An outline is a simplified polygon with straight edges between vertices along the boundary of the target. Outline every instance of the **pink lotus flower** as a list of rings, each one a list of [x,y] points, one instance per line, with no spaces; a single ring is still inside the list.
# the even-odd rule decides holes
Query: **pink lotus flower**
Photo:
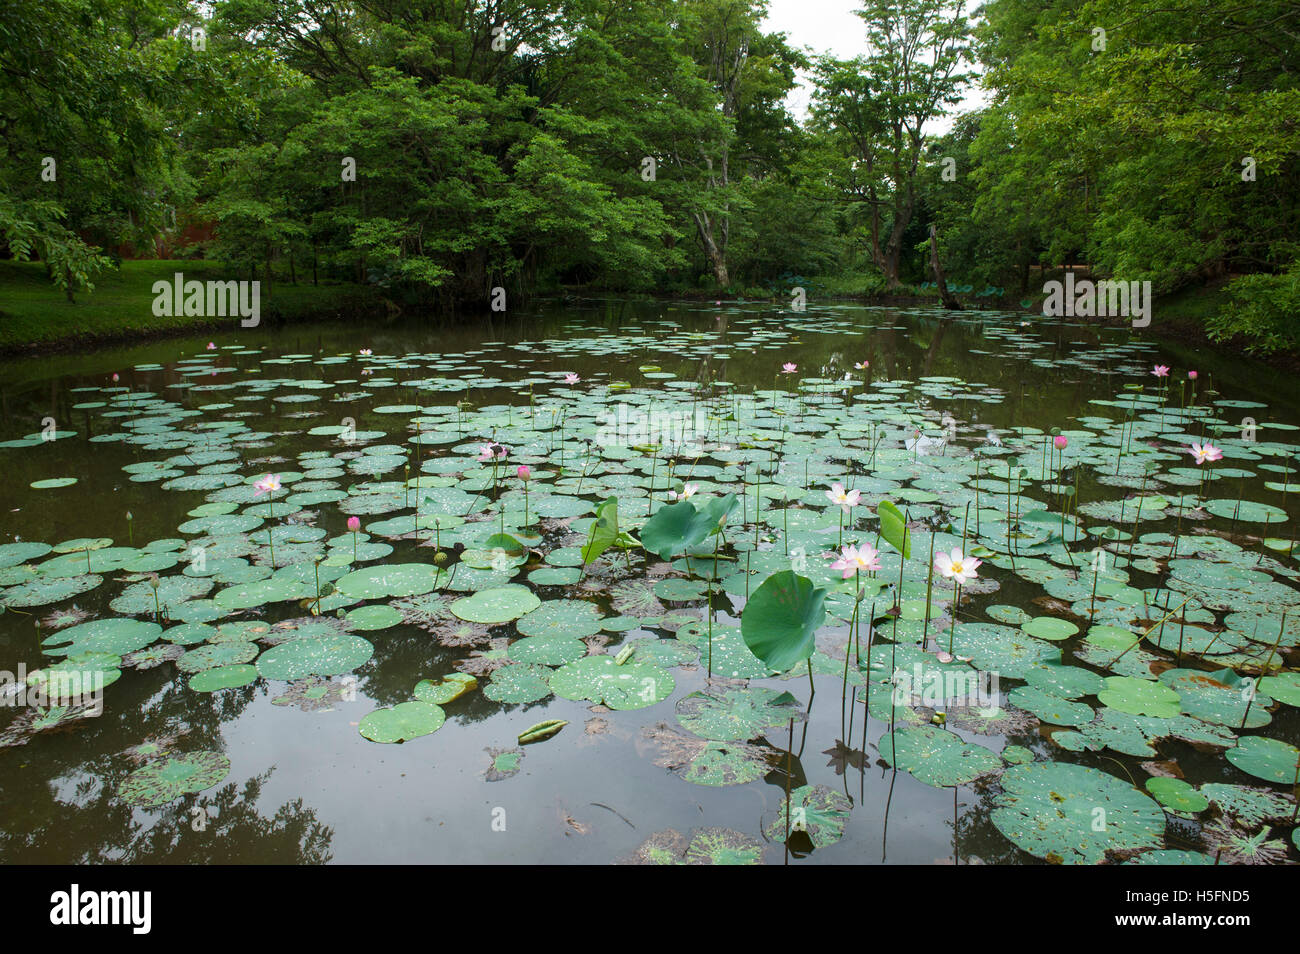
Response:
[[[368,356],[372,355],[372,349],[364,348],[365,349],[360,349],[359,354],[362,356]]]
[[[961,548],[955,548],[949,553],[939,553],[934,560],[934,566],[944,578],[954,579],[955,584],[962,585],[977,577],[977,568],[983,564],[981,560],[963,555]]]
[[[673,491],[668,491],[668,498],[671,500],[686,500],[693,496],[698,490],[698,484],[692,483],[686,483],[683,488],[680,494]]]
[[[860,505],[861,492],[857,490],[846,491],[843,485],[839,483],[834,483],[831,490],[825,492],[827,497],[832,503],[841,507],[845,513],[849,513],[852,508]]]
[[[113,373],[111,379],[114,383],[119,381],[119,377],[118,373]]]
[[[1196,380],[1198,377],[1198,372],[1195,370],[1189,370],[1187,373],[1187,377],[1191,380]]]
[[[847,579],[862,571],[877,571],[881,569],[879,558],[879,551],[869,544],[861,544],[857,546],[849,545],[842,547],[840,557],[831,565],[832,569],[842,571],[843,579]]]
[[[788,362],[783,364],[782,369],[782,373],[789,374],[795,373],[797,370],[797,364]]]
[[[527,481],[531,479],[531,469],[526,465],[521,465],[516,469],[516,474],[519,479],[523,481]]]
[[[860,370],[865,370],[869,368],[870,364],[868,360],[864,360],[854,364],[854,368]]]
[[[356,532],[360,530],[361,524],[359,518],[355,516],[350,516],[347,521],[347,529],[352,532]]]
[[[1058,435],[1053,438],[1053,443],[1056,449],[1061,450],[1065,449],[1068,445],[1068,441],[1066,437],[1062,435]]]
[[[1164,365],[1156,365],[1151,373],[1155,376],[1163,378],[1168,376],[1170,368]]]
[[[1196,459],[1196,464],[1201,465],[1208,461],[1212,462],[1223,459],[1223,455],[1221,450],[1208,442],[1203,445],[1196,442],[1192,443],[1189,451]]]
[[[215,343],[210,341],[205,348],[208,350],[215,350],[217,346],[216,347]]]
[[[565,373],[564,380],[566,384],[574,384],[579,383],[581,379],[579,375],[573,372]]]
[[[508,453],[507,449],[502,445],[494,443],[481,445],[478,458],[478,462],[486,462],[494,460],[504,459]]]
[[[255,496],[260,496],[261,493],[268,492],[274,492],[281,489],[281,484],[278,474],[268,474],[263,477],[254,483],[256,490]]]

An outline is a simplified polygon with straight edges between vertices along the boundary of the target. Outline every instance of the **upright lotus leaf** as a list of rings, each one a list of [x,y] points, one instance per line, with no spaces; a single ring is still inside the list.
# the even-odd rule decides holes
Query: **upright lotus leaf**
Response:
[[[1107,850],[1123,851],[1160,848],[1166,825],[1164,813],[1156,803],[1128,783],[1097,769],[1057,762],[1036,762],[1009,767],[1001,777],[1002,794],[997,797],[990,818],[996,828],[1014,844],[1035,856],[1056,864],[1097,864],[1104,860]]]
[[[126,803],[146,808],[158,807],[185,795],[199,792],[215,786],[225,778],[230,768],[230,759],[223,754],[212,751],[197,751],[151,762],[130,774],[119,788],[118,795]]]
[[[582,549],[582,561],[584,565],[593,562],[619,539],[619,522],[618,498],[612,495],[596,508],[596,517],[589,530],[587,542]]]
[[[359,734],[372,741],[382,743],[398,743],[433,733],[445,723],[445,713],[438,705],[426,702],[412,701],[399,704],[391,708],[380,708],[363,717],[358,726]]]
[[[1227,750],[1226,757],[1235,766],[1242,771],[1267,781],[1294,786],[1300,776],[1300,749],[1286,742],[1261,736],[1248,736],[1240,739],[1238,746]]]
[[[715,498],[698,510],[689,499],[660,507],[641,529],[641,541],[643,548],[658,555],[665,560],[671,559],[674,554],[683,552],[700,543],[713,533],[718,531],[728,515],[739,506],[739,500],[733,492],[724,497]]]
[[[828,591],[814,586],[812,581],[789,570],[772,573],[754,593],[744,607],[741,623],[742,635],[751,652],[768,667],[783,673],[809,657],[815,649],[815,634],[825,617],[825,600]]]
[[[906,559],[910,559],[911,553],[911,537],[904,515],[897,506],[888,500],[881,500],[877,506],[877,513],[880,520],[880,536],[898,551]]]

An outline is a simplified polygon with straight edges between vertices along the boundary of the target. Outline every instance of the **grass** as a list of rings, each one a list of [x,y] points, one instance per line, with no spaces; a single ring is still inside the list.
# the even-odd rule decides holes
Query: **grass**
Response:
[[[75,303],[68,303],[63,292],[49,282],[42,264],[0,261],[0,353],[136,339],[217,327],[237,327],[238,318],[220,318],[192,316],[158,317],[153,314],[153,284],[160,280],[171,281],[178,270],[189,280],[227,279],[239,277],[218,263],[195,260],[136,260],[123,262],[120,269],[100,275],[93,292],[77,293]],[[373,310],[378,301],[372,291],[356,284],[299,284],[277,281],[269,292],[262,286],[261,321],[290,321],[327,314],[332,317],[341,311]]]

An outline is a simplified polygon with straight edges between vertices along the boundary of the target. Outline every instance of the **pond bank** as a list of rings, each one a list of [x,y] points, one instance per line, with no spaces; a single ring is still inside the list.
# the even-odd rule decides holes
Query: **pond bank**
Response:
[[[154,282],[172,281],[176,271],[200,280],[229,278],[229,272],[216,263],[196,260],[140,260],[123,262],[120,270],[100,277],[94,292],[78,294],[76,303],[68,303],[62,291],[48,282],[40,263],[0,262],[0,355],[62,352],[211,330],[229,330],[232,318],[204,316],[155,316],[152,311]],[[263,290],[260,323],[274,325],[307,320],[367,318],[382,317],[387,310],[376,289],[353,284],[295,284],[276,282],[269,291]]]
[[[80,293],[76,303],[67,303],[61,290],[49,284],[39,263],[0,262],[0,356],[55,352],[66,353],[101,346],[133,343],[211,330],[230,330],[231,318],[200,316],[159,317],[152,314],[153,282],[172,279],[177,270],[201,279],[224,278],[229,274],[218,263],[198,260],[137,260],[123,262],[121,270],[102,277],[93,293]],[[389,317],[390,310],[380,288],[353,284],[293,284],[278,281],[264,299],[261,320],[271,326],[341,320],[377,320]],[[1211,341],[1203,323],[1208,312],[1222,304],[1224,296],[1214,287],[1169,297],[1158,303],[1160,317],[1147,334],[1193,355],[1197,349],[1209,349],[1217,354],[1244,355],[1251,341],[1240,337],[1224,341]],[[939,301],[932,295],[835,295],[828,300],[898,308],[930,307],[939,310]],[[759,299],[705,292],[648,296],[649,300],[719,302],[724,304],[759,303]],[[1300,350],[1250,356],[1253,360],[1286,373],[1300,372]],[[966,313],[1023,310],[1028,318],[1039,313],[1012,303],[998,308],[970,307]],[[1099,328],[1124,327],[1125,319],[1093,319],[1086,324]],[[578,302],[590,297],[572,289],[564,297]],[[459,324],[475,320],[468,315]]]

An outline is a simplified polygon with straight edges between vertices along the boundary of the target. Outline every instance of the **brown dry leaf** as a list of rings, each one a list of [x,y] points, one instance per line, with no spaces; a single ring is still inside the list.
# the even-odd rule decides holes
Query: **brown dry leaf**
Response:
[[[1157,777],[1174,778],[1184,779],[1184,775],[1176,760],[1151,760],[1140,763],[1141,767],[1150,775]]]

